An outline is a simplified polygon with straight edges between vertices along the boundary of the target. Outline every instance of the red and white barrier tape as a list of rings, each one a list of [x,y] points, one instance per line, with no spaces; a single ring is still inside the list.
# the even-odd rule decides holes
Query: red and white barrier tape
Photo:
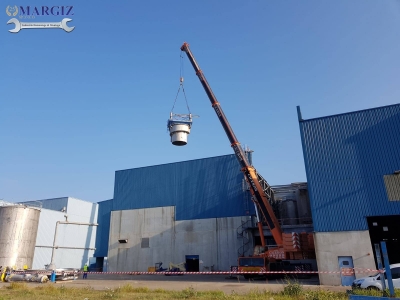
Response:
[[[328,271],[224,271],[202,272],[170,272],[166,271],[160,272],[85,272],[81,271],[77,272],[56,272],[56,275],[70,274],[69,275],[88,273],[89,274],[117,275],[231,275],[254,274],[336,274],[351,275],[355,274],[364,273],[380,272],[379,270],[365,269],[360,270],[352,272]],[[17,270],[12,273],[25,274],[51,274],[51,271],[19,271]]]

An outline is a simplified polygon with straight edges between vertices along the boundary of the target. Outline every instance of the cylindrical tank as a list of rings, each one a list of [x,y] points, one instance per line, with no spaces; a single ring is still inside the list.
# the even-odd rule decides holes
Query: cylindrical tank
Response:
[[[190,133],[190,125],[186,124],[172,124],[169,129],[171,138],[171,143],[174,145],[179,146],[183,146],[187,144],[187,140],[188,136]]]
[[[19,205],[18,205],[0,207],[0,266],[6,267],[6,266],[19,269],[23,269],[24,264],[28,266],[28,268],[32,268],[33,259],[35,248],[40,213],[39,209],[27,207]]]
[[[297,202],[298,207],[298,211],[299,219],[301,224],[311,224],[312,222],[311,211],[309,198],[307,189],[298,189],[297,194],[297,198],[298,204]]]
[[[293,199],[287,199],[282,201],[282,205],[283,217],[282,215],[284,225],[297,225],[298,223],[298,218],[297,201]]]

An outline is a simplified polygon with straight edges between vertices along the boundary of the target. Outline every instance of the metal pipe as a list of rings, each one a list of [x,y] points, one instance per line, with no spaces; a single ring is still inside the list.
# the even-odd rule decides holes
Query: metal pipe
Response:
[[[257,203],[252,202],[254,203],[257,220],[257,223],[261,222],[260,221],[258,210],[258,208],[256,204]]]
[[[57,236],[57,234],[58,224],[62,221],[57,221],[56,224],[55,228],[55,232],[53,242],[53,246],[51,258],[51,262],[50,264],[51,268],[55,269],[53,258],[54,258],[55,244]]]
[[[263,226],[261,221],[259,217],[258,208],[256,203],[254,203],[255,209],[257,220],[257,224],[259,231],[259,232],[263,232]],[[261,243],[262,247],[266,248],[265,247],[266,245],[265,241],[265,238],[263,234],[260,234]]]
[[[44,283],[48,281],[48,279],[47,275],[43,275],[39,274],[35,275],[29,274],[14,274],[7,275],[5,279],[8,282],[22,281],[31,282],[37,282]]]
[[[87,223],[77,222],[61,221],[57,221],[57,223],[62,224],[80,225],[94,226],[98,226],[98,224],[96,223]]]
[[[57,248],[64,249],[74,249],[91,250],[96,250],[96,248],[91,248],[77,247],[73,247],[57,246],[47,246],[37,245],[34,247],[45,248],[54,248],[59,249]]]
[[[54,264],[55,249],[58,248],[62,248],[60,247],[56,247],[55,244],[56,242],[58,225],[61,224],[79,225],[94,226],[98,226],[98,224],[96,223],[92,223],[76,222],[62,221],[58,221],[56,222],[54,238],[53,243],[51,260],[50,267],[54,269],[55,269]]]

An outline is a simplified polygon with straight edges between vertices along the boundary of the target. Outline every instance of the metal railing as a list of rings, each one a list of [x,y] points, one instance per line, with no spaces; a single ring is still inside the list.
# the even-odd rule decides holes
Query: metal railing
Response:
[[[239,257],[244,256],[244,255],[247,250],[248,247],[249,249],[250,240],[246,235],[245,237],[246,230],[252,226],[252,219],[250,219],[246,221],[241,220],[241,224],[237,229],[237,236],[238,240],[240,237],[242,240],[242,244],[238,249],[238,255]]]

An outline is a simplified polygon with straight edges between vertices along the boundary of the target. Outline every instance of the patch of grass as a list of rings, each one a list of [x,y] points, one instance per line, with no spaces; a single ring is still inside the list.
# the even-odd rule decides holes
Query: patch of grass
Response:
[[[312,290],[305,290],[303,294],[305,300],[335,300],[348,299],[348,295],[346,293],[334,292],[322,290],[310,291]]]
[[[127,284],[119,288],[119,291],[123,293],[149,293],[150,291],[151,290],[147,287],[138,287],[136,288],[129,284]]]
[[[198,292],[192,287],[190,287],[178,292],[175,293],[175,297],[178,299],[187,299],[194,298],[196,297]]]
[[[176,292],[171,292],[165,291],[170,294],[165,296],[170,296],[170,298],[163,298],[166,299],[236,299],[235,297],[230,296],[226,295],[221,291],[198,291],[193,288],[192,286],[181,291]],[[242,299],[243,298],[239,298],[237,299]]]
[[[386,293],[382,293],[384,292],[377,289],[361,289],[359,288],[357,289],[352,290],[352,293],[356,295],[371,296],[375,296],[382,297],[383,295],[388,297],[389,295],[390,297],[390,292],[388,288],[385,292]],[[400,289],[395,289],[395,297],[400,297]]]
[[[296,280],[292,280],[288,277],[286,276],[284,280],[285,284],[284,289],[282,293],[287,296],[293,297],[294,296],[296,297],[301,295],[304,291],[303,290],[303,286]]]
[[[5,288],[0,289],[0,300],[5,299],[13,299],[18,300],[27,299],[31,300],[42,299],[62,300],[67,299],[91,300],[98,299],[180,299],[243,300],[290,300],[294,299],[299,300],[348,300],[348,294],[341,292],[334,292],[323,290],[310,290],[306,289],[298,282],[292,279],[286,278],[282,292],[274,292],[266,290],[268,286],[267,284],[263,290],[254,289],[247,293],[243,294],[239,294],[233,291],[227,295],[221,291],[200,291],[192,287],[187,288],[180,291],[172,291],[161,289],[150,290],[148,287],[135,287],[129,284],[116,288],[108,288],[101,290],[95,290],[89,286],[80,288],[70,287],[67,285],[46,284],[37,286],[31,286],[27,283],[14,283]],[[356,290],[355,294],[370,296],[382,295],[382,291]],[[400,293],[400,289],[395,292]]]
[[[212,299],[225,299],[225,295],[226,296],[224,292],[220,291],[206,291],[208,292],[204,292],[206,296],[209,296],[211,300]]]
[[[14,290],[26,290],[28,288],[26,283],[22,282],[11,282],[9,286],[8,285],[7,289]]]
[[[161,294],[170,293],[170,292],[160,288],[158,288],[152,291],[155,293]]]
[[[119,289],[113,289],[107,288],[102,297],[102,298],[107,299],[115,299],[119,298]]]
[[[352,294],[356,295],[371,296],[382,296],[383,292],[379,290],[371,289],[365,289],[357,288],[352,290]]]

